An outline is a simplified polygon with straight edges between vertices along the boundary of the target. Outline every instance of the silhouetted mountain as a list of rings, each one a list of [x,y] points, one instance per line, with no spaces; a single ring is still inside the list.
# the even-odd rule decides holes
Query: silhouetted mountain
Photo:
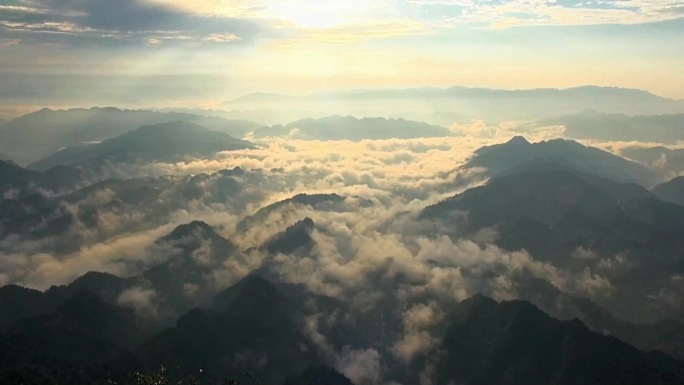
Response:
[[[310,235],[313,230],[315,225],[313,220],[308,217],[287,228],[285,231],[275,235],[265,243],[266,244],[262,247],[272,254],[282,253],[283,254],[289,254],[298,251],[309,252],[313,246],[313,241]]]
[[[387,89],[359,90],[307,95],[299,99],[317,99],[323,96],[344,99],[375,99],[398,98],[484,98],[533,99],[558,98],[611,98],[625,101],[629,100],[633,101],[638,100],[648,102],[669,100],[641,90],[612,87],[585,86],[563,89],[542,88],[538,89],[512,90],[481,88],[471,88],[458,86],[447,88],[428,87],[408,89]],[[289,95],[266,93],[253,93],[235,99],[229,102],[231,104],[267,101],[287,101],[297,97]]]
[[[204,127],[188,123],[178,121],[150,126],[144,126],[115,138],[108,139],[100,143],[65,149],[28,166],[34,169],[42,170],[59,165],[67,166],[78,165],[96,168],[106,162],[120,163],[125,162],[146,161],[174,162],[192,157],[211,156],[218,152],[223,151],[251,148],[253,144],[216,131],[211,131]]]
[[[478,149],[464,167],[469,168],[481,167],[486,169],[489,176],[493,176],[510,170],[536,159],[545,159],[563,163],[585,173],[601,176],[619,182],[634,182],[650,188],[657,183],[659,178],[656,173],[641,165],[601,150],[585,146],[573,141],[558,139],[540,142],[532,144],[522,137],[515,137],[508,142],[503,144],[488,146]]]
[[[483,186],[471,189],[423,210],[420,220],[441,220],[455,237],[474,234],[483,229],[494,228],[498,235],[496,243],[507,250],[527,250],[538,260],[547,261],[578,273],[587,267],[587,262],[570,257],[579,248],[591,250],[597,254],[596,263],[624,252],[630,255],[629,273],[623,273],[618,281],[612,283],[620,288],[610,299],[610,309],[621,318],[632,320],[653,320],[671,313],[670,305],[681,308],[682,304],[653,300],[642,293],[654,291],[675,272],[684,272],[684,261],[679,256],[684,247],[684,208],[655,198],[650,192],[635,184],[620,184],[607,179],[585,174],[557,163],[537,161],[512,173],[495,178]]]
[[[681,128],[684,124],[684,114],[660,115],[642,115],[632,116],[624,114],[612,114],[600,113],[593,110],[588,110],[581,113],[537,121],[537,126],[565,125],[565,136],[578,139],[590,139],[610,141],[620,141],[673,142],[684,140],[684,132]]]
[[[9,190],[16,190],[17,193],[35,192],[41,189],[56,193],[61,193],[75,189],[79,184],[83,182],[81,172],[78,170],[61,166],[55,167],[43,172],[24,169],[10,161],[4,161],[0,160],[0,192],[5,192]]]
[[[63,372],[67,372],[77,367],[83,368],[91,364],[101,363],[114,358],[137,344],[141,338],[128,312],[108,304],[95,295],[88,292],[78,291],[53,312],[20,320],[11,327],[8,332],[0,337],[0,378],[7,377],[13,372],[27,376],[26,380],[31,383],[42,376],[55,379]]]
[[[184,121],[238,137],[260,126],[255,123],[244,121],[232,121],[220,118],[181,113],[164,113],[141,110],[124,110],[109,107],[103,108],[57,110],[43,109],[17,118],[5,124],[0,131],[0,151],[6,153],[21,164],[29,164],[52,154],[63,148],[75,147],[116,137],[142,126],[159,124],[177,121]]]
[[[300,333],[283,300],[283,296],[272,284],[260,277],[250,275],[217,296],[213,303],[220,310],[192,310],[178,320],[176,327],[162,332],[146,341],[137,353],[151,369],[161,364],[171,368],[180,368],[189,373],[197,373],[201,368],[206,378],[220,379],[230,375],[230,371],[237,372],[247,371],[265,383],[278,383],[288,376],[302,371],[307,367],[315,364],[317,354],[315,348],[307,338]]]
[[[284,383],[284,385],[353,385],[350,379],[334,369],[324,366],[314,367],[308,368],[298,375],[288,378]]]
[[[438,368],[439,383],[500,384],[677,384],[684,380],[684,364],[661,354],[644,353],[615,338],[592,332],[579,321],[560,321],[550,317],[528,302],[516,301],[497,303],[486,297],[476,297],[461,304],[464,308],[462,316],[454,322],[444,337],[442,347],[447,353]]]
[[[254,214],[245,218],[238,223],[237,230],[243,232],[247,230],[256,223],[260,223],[268,218],[271,213],[289,206],[308,206],[316,210],[325,211],[339,209],[341,204],[342,206],[346,198],[336,194],[299,194],[290,198],[283,200],[277,202],[261,208]]]
[[[684,323],[673,320],[668,320],[645,324],[636,324],[621,320],[615,317],[603,307],[587,298],[578,297],[564,293],[550,283],[542,279],[529,277],[516,281],[516,288],[519,297],[529,301],[551,316],[563,320],[579,319],[595,332],[607,335],[611,335],[634,346],[643,351],[660,351],[684,361]]]
[[[618,183],[608,179],[583,173],[556,161],[542,160],[534,160],[503,173],[492,179],[486,185],[468,190],[461,194],[425,209],[421,215],[425,217],[447,215],[451,212],[460,211],[469,213],[469,226],[476,227],[491,226],[502,220],[522,217],[546,224],[554,223],[562,219],[570,209],[579,210],[588,214],[601,212],[612,208],[622,202],[653,197],[647,190],[636,184]]]
[[[284,126],[279,125],[259,128],[253,132],[256,137],[279,136],[287,136],[294,139],[315,140],[347,140],[384,139],[399,138],[404,139],[430,137],[438,137],[453,136],[452,132],[445,128],[435,126],[422,122],[409,121],[402,119],[368,118],[359,119],[352,116],[331,116],[326,118],[314,119],[305,119],[290,123]]]
[[[455,111],[477,118],[504,120],[528,118],[551,118],[589,109],[594,109],[610,113],[645,114],[664,114],[683,113],[684,107],[681,102],[657,96],[646,91],[612,87],[586,86],[564,89],[549,89],[506,90],[455,86],[448,88],[427,87],[406,89],[372,89],[319,93],[301,96],[265,94],[252,94],[223,103],[227,107],[244,109],[246,106],[264,108],[274,108],[293,105],[313,110],[323,110],[333,114],[342,106],[353,114],[363,112],[367,115],[384,116],[406,110],[411,114],[421,110],[426,111]],[[428,110],[422,106],[427,100],[429,105]],[[334,105],[335,109],[328,107]]]
[[[239,253],[235,245],[215,232],[212,227],[201,221],[195,221],[188,224],[180,225],[169,234],[156,241],[155,245],[166,258],[163,262],[157,264],[144,271],[135,281],[142,287],[152,289],[156,292],[155,300],[161,317],[165,317],[169,320],[206,301],[210,295],[214,293],[216,283],[210,275]]]
[[[561,250],[578,246],[590,246],[601,249],[605,247],[616,252],[628,246],[633,247],[636,241],[652,243],[660,236],[669,237],[678,232],[676,223],[684,224],[683,220],[676,216],[684,212],[681,208],[656,199],[650,192],[636,184],[618,183],[607,179],[586,174],[559,163],[546,161],[534,161],[511,172],[492,179],[486,185],[474,188],[425,209],[421,214],[422,218],[441,218],[464,228],[472,230],[498,226],[502,236],[500,243],[508,248],[515,249],[521,248],[547,255],[557,254]]]
[[[131,279],[123,278],[108,273],[96,272],[88,272],[67,285],[63,286],[54,286],[48,289],[45,293],[52,298],[68,298],[79,292],[87,292],[95,295],[110,303],[116,303],[118,296],[133,283]]]
[[[60,302],[54,297],[37,290],[29,289],[14,285],[0,286],[0,333],[4,333],[9,327],[19,320],[24,318],[31,317],[52,312],[56,309]]]
[[[652,189],[652,193],[657,196],[661,199],[665,201],[671,202],[679,205],[684,206],[684,177],[677,177],[667,182],[660,184],[656,186]]]

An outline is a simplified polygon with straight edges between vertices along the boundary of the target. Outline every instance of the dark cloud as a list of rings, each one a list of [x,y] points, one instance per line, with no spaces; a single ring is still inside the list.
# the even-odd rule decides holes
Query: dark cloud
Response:
[[[142,3],[137,0],[38,0],[21,0],[10,5],[0,7],[0,40],[17,39],[22,41],[66,44],[78,46],[99,45],[128,45],[132,43],[143,44],[155,43],[164,41],[189,44],[222,43],[247,43],[254,40],[262,28],[255,22],[240,19],[211,16],[198,16],[167,7]]]

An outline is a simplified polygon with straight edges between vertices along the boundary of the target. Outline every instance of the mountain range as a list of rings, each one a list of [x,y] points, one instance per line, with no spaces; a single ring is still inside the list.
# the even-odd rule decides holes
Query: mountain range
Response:
[[[0,160],[0,192],[20,194],[29,191],[35,191],[40,189],[53,192],[63,192],[72,190],[81,183],[83,182],[81,172],[75,169],[62,166],[55,166],[43,171],[39,171],[29,170],[17,165],[11,161]]]
[[[655,170],[672,175],[678,175],[684,167],[684,149],[673,148],[675,149],[660,146],[654,147],[628,147],[621,150],[620,152],[623,156],[645,165]]]
[[[614,281],[618,291],[603,303],[620,316],[642,321],[658,314],[668,313],[673,309],[658,308],[646,293],[670,279],[671,275],[684,271],[684,260],[676,256],[683,249],[684,207],[662,201],[646,189],[636,184],[621,183],[581,172],[566,165],[551,161],[535,160],[504,175],[493,178],[486,184],[472,189],[424,209],[419,218],[428,221],[442,220],[448,227],[451,236],[459,237],[491,228],[498,230],[496,244],[508,250],[526,250],[540,260],[574,270],[578,274],[590,265],[626,252],[630,255],[631,267]],[[586,249],[596,253],[594,261],[578,260],[572,257],[576,251]]]
[[[575,141],[559,139],[530,143],[523,137],[517,136],[503,144],[486,146],[475,151],[473,157],[465,164],[464,168],[469,169],[481,168],[486,170],[486,175],[495,176],[507,172],[536,159],[546,159],[565,164],[580,171],[611,179],[620,182],[637,183],[650,188],[661,181],[661,177],[654,171],[642,165],[595,148],[582,145]]]
[[[541,120],[537,122],[537,126],[546,126],[561,125],[565,127],[565,135],[570,138],[615,141],[633,141],[675,143],[684,139],[684,133],[681,129],[684,125],[684,114],[656,115],[632,115],[612,113],[602,113],[592,110],[555,118]]]
[[[445,128],[432,125],[426,123],[399,119],[371,118],[358,118],[351,116],[330,116],[325,118],[313,119],[305,119],[289,123],[284,126],[280,125],[259,128],[254,131],[254,137],[287,137],[292,139],[315,140],[350,140],[357,141],[361,140],[390,139],[394,138],[403,139],[430,137],[444,137],[453,136],[452,132]]]
[[[381,167],[381,162],[364,163],[357,171],[370,177],[347,184],[334,177],[339,170],[296,168],[257,152],[238,167],[188,175],[91,179],[97,170],[108,164],[137,166],[149,162],[174,162],[213,156],[216,152],[252,148],[252,143],[189,122],[166,122],[132,129],[95,143],[67,148],[27,167],[0,162],[0,384],[64,384],[135,383],[130,373],[158,373],[173,382],[217,384],[231,378],[241,383],[362,385],[427,383],[484,384],[678,384],[684,381],[684,217],[680,177],[665,182],[663,173],[613,154],[563,138],[532,143],[521,137],[477,150],[453,175],[473,183],[454,187],[453,179],[412,164],[397,172]],[[368,120],[336,117],[298,123],[323,140],[324,134],[315,130],[328,119],[357,126],[346,139],[385,138],[360,129]],[[425,198],[414,190],[429,190]]]
[[[280,109],[295,108],[321,112],[333,112],[342,109],[353,115],[376,116],[394,116],[399,111],[407,111],[403,118],[410,118],[419,113],[429,117],[432,122],[442,121],[438,115],[456,112],[460,115],[492,121],[527,119],[543,119],[572,114],[591,109],[607,113],[635,114],[639,115],[656,114],[680,114],[684,112],[684,105],[682,101],[664,98],[642,90],[611,87],[586,86],[564,89],[545,88],[541,89],[511,90],[455,86],[447,88],[428,87],[403,89],[373,89],[311,94],[299,96],[263,93],[253,93],[223,103],[224,108],[261,108]]]
[[[223,132],[239,138],[261,125],[247,121],[234,120],[190,114],[170,112],[165,113],[142,110],[123,110],[111,107],[101,108],[96,107],[88,109],[55,110],[45,109],[15,118],[0,127],[0,151],[6,154],[18,163],[23,165],[35,162],[64,148],[76,147],[119,136],[140,127],[178,121],[182,121],[206,127],[212,130]]]
[[[550,317],[528,302],[516,301],[497,303],[489,298],[477,296],[460,304],[464,308],[458,320],[450,326],[443,339],[442,346],[447,353],[442,365],[441,382],[455,381],[472,384],[646,384],[666,383],[673,384],[681,382],[684,377],[682,363],[662,354],[642,352],[612,337],[591,332],[579,321],[559,321]]]
[[[64,149],[29,165],[30,169],[43,170],[58,166],[78,166],[99,170],[107,163],[162,162],[171,163],[183,160],[212,156],[221,151],[225,151],[254,148],[253,144],[243,140],[237,139],[223,132],[213,131],[201,126],[184,122],[179,121],[148,126],[143,126],[117,137],[105,140],[99,143]]]
[[[564,89],[542,88],[537,89],[513,90],[482,88],[472,88],[460,86],[455,86],[447,88],[427,87],[420,88],[400,89],[359,90],[345,92],[313,94],[299,97],[305,99],[332,98],[347,99],[417,98],[423,99],[438,98],[509,98],[513,99],[520,98],[543,99],[551,97],[588,98],[611,98],[620,100],[663,101],[669,100],[642,90],[619,88],[613,87],[586,86]],[[226,104],[246,103],[260,101],[284,101],[294,97],[290,95],[267,93],[252,93],[227,102]]]

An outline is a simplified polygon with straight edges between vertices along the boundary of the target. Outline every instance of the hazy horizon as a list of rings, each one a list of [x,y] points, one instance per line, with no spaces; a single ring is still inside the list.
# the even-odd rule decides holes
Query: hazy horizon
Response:
[[[50,0],[7,0],[0,8],[0,106],[3,111],[26,111],[29,106],[71,106],[100,105],[217,108],[222,102],[253,92],[297,94],[367,88],[449,87],[453,85],[507,89],[566,88],[590,84],[641,89],[669,98],[684,99],[684,75],[681,70],[684,49],[681,44],[684,22],[681,3],[674,1],[641,0],[592,2],[507,0],[494,2],[451,0],[352,1],[342,2],[302,0],[291,1],[265,0],[234,1],[124,0],[115,5],[103,0],[64,1]]]

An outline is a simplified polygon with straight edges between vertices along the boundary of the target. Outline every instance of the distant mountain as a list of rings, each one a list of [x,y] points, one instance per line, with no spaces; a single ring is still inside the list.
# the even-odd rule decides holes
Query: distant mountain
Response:
[[[277,202],[261,208],[254,214],[246,217],[238,223],[237,230],[242,232],[246,231],[252,226],[262,222],[267,219],[270,214],[283,208],[290,206],[307,206],[317,210],[329,210],[342,209],[346,198],[336,194],[299,194],[290,198],[283,200]]]
[[[550,317],[528,302],[516,301],[498,303],[486,297],[477,296],[464,302],[461,316],[454,321],[444,337],[441,348],[445,351],[445,356],[438,366],[438,383],[499,384],[603,384],[678,384],[684,381],[684,364],[663,354],[645,353],[613,337],[602,335],[591,331],[579,321],[560,321]]]
[[[17,118],[0,127],[0,152],[4,152],[21,164],[33,163],[64,148],[76,147],[116,137],[140,127],[178,121],[184,121],[235,136],[240,138],[261,125],[246,121],[233,121],[215,117],[210,117],[191,114],[169,112],[165,113],[141,110],[124,110],[108,107],[104,108],[58,110],[43,109]]]
[[[318,99],[323,97],[328,98],[347,99],[383,99],[400,98],[407,99],[420,98],[424,99],[439,98],[479,98],[536,99],[559,98],[563,97],[572,98],[610,98],[634,101],[658,101],[669,100],[642,90],[620,88],[614,87],[584,86],[565,89],[542,88],[538,89],[511,90],[455,86],[448,88],[429,87],[406,89],[390,89],[358,90],[343,92],[322,93],[307,95],[299,97],[288,95],[265,93],[253,93],[232,100],[227,104],[235,104],[268,101],[285,101],[293,99]]]
[[[655,186],[652,190],[653,194],[657,196],[661,199],[665,201],[671,202],[679,205],[684,207],[684,176],[678,177],[671,180],[662,184]]]
[[[552,224],[564,219],[569,212],[579,210],[590,215],[599,214],[617,205],[637,199],[647,199],[653,197],[647,190],[635,184],[621,184],[608,179],[582,173],[561,163],[545,160],[537,160],[518,167],[514,172],[498,176],[485,185],[471,189],[427,208],[421,213],[421,217],[448,216],[455,211],[468,212],[468,217],[463,219],[471,227],[479,228],[492,226],[503,221],[524,218],[546,224]]]
[[[313,240],[310,235],[316,225],[312,219],[308,217],[300,221],[289,227],[283,232],[277,234],[267,241],[263,247],[267,251],[272,254],[282,253],[283,254],[289,254],[298,251],[302,251],[306,254],[313,246]]]
[[[210,130],[204,127],[179,121],[149,126],[144,126],[115,138],[108,139],[100,143],[65,149],[36,162],[31,164],[30,169],[43,170],[59,165],[64,166],[86,166],[92,169],[97,169],[106,162],[121,163],[142,161],[147,162],[157,161],[164,162],[173,162],[200,156],[211,156],[218,152],[250,148],[254,146],[249,142],[234,138],[224,133]]]
[[[620,153],[624,156],[660,172],[678,175],[684,172],[684,149],[671,149],[661,146],[647,148],[639,147],[629,147],[621,150]]]
[[[636,141],[673,143],[684,139],[684,114],[658,115],[638,115],[634,116],[623,114],[614,114],[600,113],[593,110],[588,110],[580,113],[554,118],[541,120],[535,123],[539,126],[563,125],[566,129],[565,136],[578,139],[590,139],[611,141]]]
[[[528,277],[515,282],[519,298],[527,300],[551,316],[563,320],[579,319],[595,332],[616,337],[644,351],[660,351],[684,361],[684,323],[673,320],[667,320],[643,324],[637,324],[624,321],[615,317],[608,311],[598,304],[586,298],[578,297],[564,293],[546,280]]]
[[[10,161],[4,161],[0,160],[0,193],[8,192],[12,190],[18,195],[43,190],[55,193],[62,193],[76,189],[79,185],[83,183],[83,178],[82,174],[79,170],[62,166],[51,167],[44,171],[36,171],[23,168]]]
[[[519,119],[543,119],[572,114],[589,109],[612,113],[641,114],[669,114],[684,113],[684,102],[665,98],[640,90],[612,87],[586,86],[564,89],[539,89],[511,90],[480,88],[472,88],[456,86],[448,88],[427,87],[404,89],[374,89],[319,93],[300,96],[269,94],[250,94],[224,103],[224,108],[282,108],[294,106],[303,109],[339,114],[340,108],[352,115],[379,116],[394,116],[400,111],[406,111],[407,115],[400,115],[407,118],[418,112],[427,113],[457,112],[470,117],[497,121]]]
[[[630,266],[613,283],[617,290],[605,304],[622,319],[645,321],[660,319],[675,312],[684,305],[680,303],[654,300],[644,293],[659,291],[674,272],[684,272],[684,264],[680,252],[684,247],[684,207],[661,201],[648,191],[636,184],[623,184],[580,172],[562,164],[546,161],[534,161],[514,172],[494,178],[485,185],[471,189],[423,210],[419,216],[421,220],[439,221],[445,224],[442,229],[455,237],[470,236],[483,229],[496,229],[498,236],[496,244],[508,250],[528,250],[537,260],[546,261],[579,274],[588,266],[623,253],[630,255]],[[573,259],[572,255],[579,247],[596,253],[596,258],[590,261]]]
[[[386,139],[397,138],[404,139],[430,137],[440,137],[453,136],[452,132],[445,128],[432,125],[423,122],[409,121],[402,119],[368,118],[359,119],[351,116],[330,116],[325,118],[315,119],[305,119],[290,123],[284,126],[279,125],[260,128],[254,131],[254,137],[263,137],[272,136],[276,137],[285,136],[295,139],[314,140],[345,140]]]
[[[649,188],[656,184],[660,177],[653,171],[641,165],[604,151],[595,148],[582,145],[574,141],[559,139],[530,143],[525,138],[518,136],[503,144],[488,146],[476,150],[472,158],[463,167],[467,169],[480,168],[486,169],[487,175],[492,176],[506,172],[536,159],[544,159],[562,163],[583,172],[611,179],[618,182],[638,183]]]

